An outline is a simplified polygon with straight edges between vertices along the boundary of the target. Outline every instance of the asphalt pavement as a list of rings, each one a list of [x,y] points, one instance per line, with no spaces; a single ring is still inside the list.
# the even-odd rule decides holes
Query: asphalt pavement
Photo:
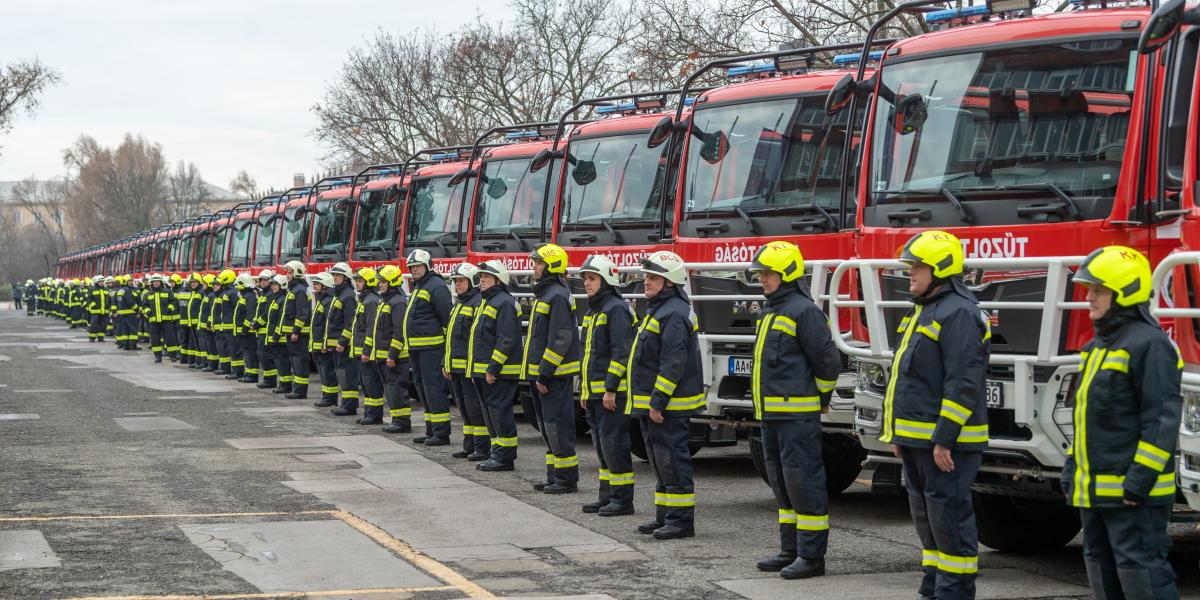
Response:
[[[606,518],[581,513],[580,505],[595,498],[595,459],[588,436],[580,436],[581,490],[576,494],[549,496],[531,490],[544,476],[543,447],[539,433],[522,421],[517,471],[485,474],[449,455],[457,448],[413,446],[410,435],[389,435],[268,392],[168,363],[153,364],[150,352],[121,352],[110,342],[98,344],[52,320],[0,308],[0,598],[134,600],[287,598],[428,599],[516,597],[629,598],[837,598],[847,600],[915,597],[920,551],[903,496],[872,494],[861,482],[831,501],[831,535],[826,578],[790,582],[754,569],[755,560],[776,550],[777,534],[773,496],[754,471],[746,446],[703,450],[696,456],[697,538],[662,542],[634,532],[652,511],[653,477],[646,462],[635,461],[637,515]],[[1088,598],[1078,539],[1064,549],[1017,556],[981,549],[979,598]],[[1200,597],[1195,526],[1175,525],[1175,561],[1184,597]]]

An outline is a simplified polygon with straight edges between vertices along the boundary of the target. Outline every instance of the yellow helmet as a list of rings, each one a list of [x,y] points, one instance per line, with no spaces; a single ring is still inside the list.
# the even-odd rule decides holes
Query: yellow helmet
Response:
[[[559,246],[554,244],[545,243],[543,244],[538,244],[530,254],[530,258],[534,261],[539,261],[544,262],[547,266],[546,272],[557,274],[561,274],[566,273],[568,262],[568,256],[564,249]]]
[[[203,274],[196,272],[192,272],[190,275],[190,280],[198,282],[203,283]]]
[[[216,280],[215,274],[214,276],[212,273],[203,275],[203,282],[205,285],[212,286]]]
[[[375,287],[378,283],[378,275],[374,268],[367,267],[359,269],[355,275],[355,279],[361,279],[367,287]]]
[[[792,282],[802,278],[804,273],[804,261],[801,250],[795,244],[784,241],[772,241],[759,248],[750,266],[751,271],[772,271],[778,273],[784,282]]]
[[[183,282],[183,278],[180,274],[176,273],[170,276],[170,281],[175,284],[179,284]]]
[[[403,273],[399,267],[390,264],[382,267],[378,272],[378,276],[389,284],[389,286],[396,287],[402,284]]]
[[[932,268],[934,278],[943,279],[956,275],[960,275],[963,271],[964,256],[960,239],[945,231],[923,231],[911,238],[901,250],[900,261],[911,264],[925,264]]]
[[[1131,248],[1122,246],[1106,246],[1090,253],[1072,279],[1075,283],[1088,286],[1101,285],[1113,291],[1116,303],[1121,306],[1131,306],[1149,301],[1151,294],[1151,270],[1149,262],[1143,254]]]
[[[229,269],[225,269],[217,276],[216,281],[224,286],[230,285],[236,280],[237,276],[233,270]]]

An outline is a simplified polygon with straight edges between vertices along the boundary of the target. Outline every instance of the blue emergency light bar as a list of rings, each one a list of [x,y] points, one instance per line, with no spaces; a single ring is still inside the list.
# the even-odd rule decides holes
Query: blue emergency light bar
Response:
[[[967,6],[959,8],[940,10],[926,13],[924,17],[927,24],[937,23],[950,20],[981,16],[987,15],[991,13],[987,5],[983,5]]]
[[[380,176],[396,175],[402,173],[401,169],[396,169],[386,169],[375,172],[373,175]]]
[[[344,179],[339,179],[327,181],[322,185],[331,186],[338,186],[349,185],[352,183],[352,179],[348,178],[342,178]]]
[[[294,190],[284,195],[289,197],[309,194],[312,188],[301,188],[303,189]]]
[[[855,53],[853,54],[848,54],[836,55],[832,60],[832,64],[837,65],[854,64],[859,62],[861,58],[861,53]],[[868,53],[868,61],[871,62],[880,60],[883,55],[883,51],[873,51]]]
[[[751,65],[729,68],[726,72],[727,76],[733,77],[761,73],[770,73],[776,71],[774,63],[762,63],[764,64]]]
[[[693,106],[697,98],[693,97],[688,97],[684,99],[683,104],[685,106]]]
[[[636,104],[632,101],[622,103],[598,106],[595,109],[596,114],[611,114],[636,110]]]
[[[505,139],[510,140],[531,139],[540,137],[539,132],[532,130],[528,130],[524,131],[517,131],[509,132],[504,135]]]
[[[429,155],[431,160],[442,160],[459,159],[459,154],[457,153],[438,153]]]

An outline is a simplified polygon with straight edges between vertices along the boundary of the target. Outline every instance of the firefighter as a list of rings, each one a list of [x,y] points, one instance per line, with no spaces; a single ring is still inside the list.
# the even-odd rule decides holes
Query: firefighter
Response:
[[[148,319],[148,313],[146,309],[146,303],[150,290],[149,276],[144,276],[137,280],[137,297],[139,300],[140,309],[137,314],[138,332],[138,341],[150,345],[150,339]]]
[[[164,352],[175,346],[174,330],[169,326],[173,319],[177,319],[178,304],[166,283],[166,278],[160,275],[152,276],[144,298],[145,302],[144,311],[149,331],[150,347],[154,355],[154,363],[161,363]]]
[[[378,275],[373,268],[363,268],[358,270],[354,277],[354,282],[359,294],[351,343],[351,353],[358,359],[362,388],[363,417],[355,421],[361,425],[381,424],[384,401],[383,375],[380,363],[375,360],[375,337],[381,305],[381,300],[377,288],[379,281]]]
[[[475,466],[480,471],[513,471],[517,453],[518,435],[512,407],[523,368],[519,358],[521,340],[519,326],[520,309],[507,289],[510,282],[510,275],[506,266],[500,260],[489,260],[479,265],[479,286],[482,299],[471,328],[467,367],[484,405],[491,443],[491,457]]]
[[[581,365],[581,387],[580,402],[586,413],[599,465],[599,483],[598,500],[583,505],[582,511],[606,517],[633,514],[634,477],[630,447],[630,418],[625,413],[627,398],[626,365],[634,331],[635,315],[618,290],[619,278],[616,265],[605,256],[596,254],[588,257],[579,270],[588,299],[588,309],[583,319],[584,353]]]
[[[181,295],[187,296],[187,289],[183,277],[178,274],[172,274],[167,279],[167,284],[176,303],[176,313],[175,318],[170,324],[176,344],[170,350],[172,362],[183,362],[183,342],[184,328],[182,324],[185,316],[186,299],[181,299]]]
[[[1060,480],[1069,505],[1079,508],[1083,527],[1083,553],[1090,586],[1097,599],[1178,599],[1174,573],[1167,559],[1170,542],[1167,527],[1176,493],[1175,457],[1182,410],[1180,385],[1183,362],[1172,342],[1150,314],[1151,270],[1148,260],[1136,250],[1116,245],[1092,251],[1072,278],[1075,283],[1088,287],[1087,299],[1095,335],[1081,351],[1080,382],[1075,395],[1073,444]]]
[[[225,378],[240,381],[244,378],[247,365],[245,358],[244,347],[247,335],[252,332],[252,315],[248,314],[254,305],[247,301],[244,293],[253,289],[253,280],[247,275],[235,275],[231,297],[231,302],[234,307],[229,334],[230,374]]]
[[[35,314],[39,289],[38,285],[32,279],[27,279],[25,283],[25,288],[22,295],[25,301],[26,316],[31,316]]]
[[[760,247],[749,269],[757,273],[767,301],[757,321],[751,393],[761,432],[767,477],[777,500],[780,553],[757,562],[758,570],[780,573],[786,579],[808,578],[825,574],[824,559],[828,543],[828,501],[822,453],[821,414],[827,412],[842,362],[829,332],[825,315],[815,303],[804,280],[804,261],[800,248],[788,242],[774,241]]]
[[[655,499],[656,511],[654,519],[638,527],[639,533],[652,534],[657,539],[676,539],[694,536],[694,512],[695,502],[692,463],[688,445],[689,417],[704,406],[704,394],[696,325],[684,287],[687,281],[686,268],[681,258],[673,252],[659,251],[641,260],[645,292],[649,304],[633,343],[626,371],[630,400],[626,406],[626,414],[638,416],[646,451],[657,480]]]
[[[353,416],[357,414],[360,397],[359,361],[351,355],[351,341],[353,333],[354,319],[357,313],[357,293],[351,282],[352,273],[349,266],[343,262],[338,262],[328,272],[333,275],[335,286],[327,324],[329,338],[336,338],[335,353],[336,374],[341,392],[341,404],[331,410],[331,414],[338,416]]]
[[[98,275],[93,278],[93,286],[90,291],[87,303],[87,310],[89,317],[88,333],[90,342],[103,342],[105,335],[105,327],[110,306],[108,291],[105,287],[103,276]]]
[[[262,381],[256,384],[257,389],[270,389],[275,387],[278,373],[275,364],[274,358],[267,341],[271,337],[268,326],[272,295],[271,286],[276,273],[270,269],[264,269],[257,277],[258,288],[256,301],[257,305],[255,320],[256,330],[256,348],[260,365]]]
[[[225,269],[218,274],[214,283],[215,292],[211,312],[213,324],[212,328],[218,356],[217,369],[214,374],[223,375],[228,379],[233,379],[232,375],[233,351],[233,333],[236,308],[239,296],[234,288],[237,276],[235,272],[229,269]]]
[[[293,260],[288,262],[285,267],[289,281],[284,311],[283,332],[287,337],[289,354],[291,365],[291,381],[290,392],[285,397],[289,399],[307,399],[307,391],[312,365],[309,347],[311,309],[312,305],[305,276],[306,268],[302,262]]]
[[[181,322],[181,329],[182,333],[180,337],[182,344],[183,362],[193,369],[199,368],[199,345],[197,329],[199,320],[198,313],[202,298],[202,277],[199,273],[193,272],[189,276],[186,282],[186,300],[183,306]]]
[[[114,293],[116,288],[115,277],[111,276],[106,276],[104,280],[104,290],[105,288],[108,304],[108,312],[104,319],[104,335],[108,337],[113,337],[115,342],[114,326],[115,316]]]
[[[375,334],[375,359],[379,361],[384,383],[384,394],[391,422],[382,429],[387,433],[411,433],[411,408],[408,392],[409,353],[403,337],[403,329],[408,299],[403,289],[403,272],[396,265],[387,265],[379,270],[381,303]]]
[[[288,291],[288,279],[286,275],[278,274],[273,277],[270,284],[270,296],[267,302],[267,336],[266,341],[267,351],[271,356],[278,374],[276,378],[278,384],[271,392],[278,394],[286,394],[291,392],[290,383],[292,379],[290,356],[288,346],[288,334],[283,332],[286,298]]]
[[[471,338],[471,328],[481,302],[481,297],[474,284],[480,270],[469,263],[461,263],[455,267],[450,276],[458,300],[451,311],[447,332],[446,350],[443,359],[443,375],[447,380],[463,421],[463,449],[453,454],[454,458],[465,458],[471,461],[482,461],[489,457],[490,440],[481,398],[467,371],[468,349]]]
[[[237,380],[242,383],[257,383],[259,379],[260,365],[257,343],[257,334],[258,326],[257,321],[260,295],[256,278],[248,274],[243,274],[239,276],[241,287],[239,303],[241,320],[241,326],[239,338],[239,346],[242,352],[242,362],[244,366],[242,377]]]
[[[118,286],[114,294],[115,325],[116,339],[119,348],[126,350],[137,350],[136,323],[137,302],[134,296],[134,291],[127,285],[130,279],[128,275],[117,276]]]
[[[419,249],[411,252],[407,258],[406,265],[412,277],[411,285],[413,292],[406,308],[403,334],[409,353],[415,388],[424,408],[425,435],[414,438],[413,442],[433,446],[448,445],[450,436],[450,417],[446,384],[442,374],[442,361],[444,357],[445,329],[448,324],[452,301],[446,281],[433,270],[430,253]]]
[[[575,303],[566,284],[567,253],[556,244],[538,244],[530,254],[534,273],[534,300],[528,326],[523,361],[523,377],[528,380],[540,431],[546,444],[546,484],[534,484],[534,489],[549,494],[563,494],[578,491],[578,458],[575,451],[575,412],[572,397],[574,378],[579,371],[580,343],[575,315]]]
[[[202,340],[202,372],[215,372],[219,364],[219,354],[216,345],[216,333],[213,327],[213,309],[216,302],[216,276],[210,273],[203,276],[204,289],[201,300],[198,329]]]
[[[334,297],[332,293],[335,285],[332,274],[326,272],[311,277],[314,304],[310,321],[310,351],[316,364],[322,392],[321,398],[312,405],[319,408],[337,406],[339,389],[336,377],[336,365],[334,351],[337,341],[327,328],[328,316]]]
[[[990,329],[987,317],[979,310],[976,298],[962,281],[963,259],[962,243],[953,235],[940,231],[926,231],[911,238],[901,250],[900,260],[910,266],[909,288],[915,307],[902,319],[885,398],[881,441],[892,444],[895,455],[902,460],[912,517],[923,548],[922,563],[924,574],[919,590],[921,597],[944,599],[974,598],[978,551],[977,534],[970,489],[981,464],[982,450],[987,447],[988,432],[984,390],[990,343]]]

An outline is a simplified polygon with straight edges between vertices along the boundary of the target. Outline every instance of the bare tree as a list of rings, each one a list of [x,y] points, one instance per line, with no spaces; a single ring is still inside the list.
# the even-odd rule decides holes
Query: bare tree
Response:
[[[15,185],[11,194],[16,204],[32,217],[32,222],[22,225],[10,224],[16,243],[5,246],[23,255],[23,260],[32,260],[49,272],[50,267],[59,255],[68,250],[68,232],[64,223],[66,214],[67,183],[58,181],[38,181],[32,178],[28,178]]]
[[[0,69],[0,134],[7,133],[11,128],[16,115],[23,110],[31,114],[39,104],[39,96],[44,89],[59,82],[61,75],[35,59],[10,63]]]
[[[204,180],[195,164],[179,161],[167,180],[167,193],[162,208],[163,222],[175,222],[201,215],[205,210],[206,203],[212,199],[212,194],[208,185]]]
[[[256,179],[248,173],[245,169],[241,169],[233,179],[229,183],[229,189],[236,194],[243,194],[254,199],[258,191]]]
[[[87,245],[123,237],[169,220],[164,200],[167,196],[169,175],[160,145],[128,134],[116,149],[103,148],[92,138],[82,135],[72,147],[64,152],[64,162],[68,169],[71,188],[66,207],[79,245]]]

